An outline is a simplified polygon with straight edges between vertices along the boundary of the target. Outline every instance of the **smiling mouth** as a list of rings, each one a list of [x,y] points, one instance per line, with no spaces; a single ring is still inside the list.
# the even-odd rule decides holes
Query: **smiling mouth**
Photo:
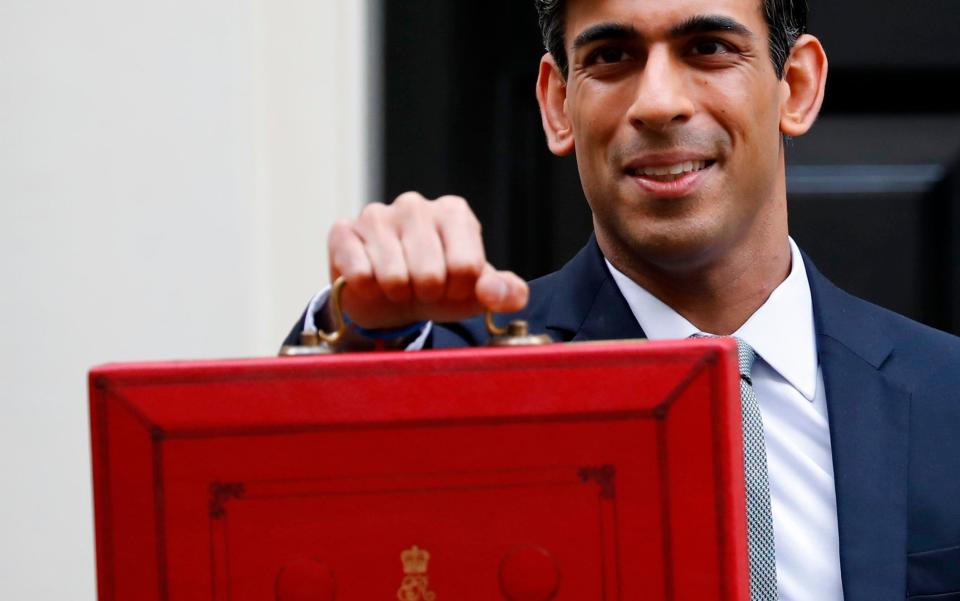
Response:
[[[627,172],[631,177],[641,177],[660,182],[670,182],[675,181],[689,174],[701,171],[713,165],[716,162],[712,160],[700,160],[681,162],[673,165],[655,166],[646,166],[628,169]]]

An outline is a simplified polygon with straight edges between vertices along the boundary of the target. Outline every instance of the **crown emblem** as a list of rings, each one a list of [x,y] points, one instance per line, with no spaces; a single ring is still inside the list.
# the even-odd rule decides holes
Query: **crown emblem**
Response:
[[[404,577],[396,596],[399,601],[436,601],[436,593],[429,589],[429,578],[427,571],[430,554],[429,552],[414,545],[410,548],[401,552],[401,560],[403,565]]]
[[[420,549],[415,545],[401,553],[401,559],[403,566],[404,574],[413,575],[426,574],[428,570],[428,564],[430,557],[429,551]]]

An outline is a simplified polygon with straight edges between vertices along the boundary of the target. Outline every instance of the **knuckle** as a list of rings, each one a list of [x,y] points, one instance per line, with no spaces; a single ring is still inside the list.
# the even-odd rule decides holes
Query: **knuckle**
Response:
[[[452,195],[446,195],[438,198],[435,202],[439,209],[450,214],[458,214],[466,212],[471,212],[468,203],[463,197]]]
[[[352,221],[348,219],[337,219],[331,226],[329,231],[332,233],[336,232],[339,233],[344,233],[350,230],[352,226]]]
[[[332,224],[328,231],[327,239],[328,243],[328,247],[332,250],[337,246],[343,243],[352,234],[352,222],[342,219]]]
[[[437,200],[441,211],[446,219],[460,226],[470,228],[479,231],[480,227],[480,223],[478,219],[468,203],[463,197],[457,196],[445,196]]]
[[[415,202],[424,201],[425,199],[422,194],[416,191],[406,191],[396,196],[395,202],[401,201],[405,202],[409,202],[413,201]]]
[[[390,207],[395,211],[396,223],[401,230],[411,227],[417,227],[429,222],[431,209],[430,202],[418,193],[413,192],[409,192],[401,195],[396,198]]]
[[[360,220],[373,223],[379,222],[383,220],[387,209],[387,206],[382,203],[376,202],[365,205],[360,214]]]
[[[464,197],[456,195],[442,195],[435,202],[443,206],[454,209],[461,209],[468,208],[468,203]]]
[[[391,208],[381,203],[373,203],[365,207],[361,216],[357,223],[357,232],[364,241],[369,242],[376,239],[383,240],[393,237],[395,229],[391,214]]]
[[[420,194],[412,191],[408,191],[397,196],[392,203],[393,206],[404,209],[412,209],[426,202],[425,198]]]

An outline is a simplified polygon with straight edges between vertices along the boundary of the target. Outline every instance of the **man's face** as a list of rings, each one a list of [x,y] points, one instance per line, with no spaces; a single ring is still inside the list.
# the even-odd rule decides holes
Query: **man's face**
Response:
[[[768,30],[758,0],[570,0],[567,8],[565,41],[570,65],[563,109],[571,127],[582,183],[593,212],[597,232],[604,250],[626,261],[639,261],[667,269],[696,268],[751,240],[786,216],[779,124],[780,97],[785,89],[775,74],[768,50]]]

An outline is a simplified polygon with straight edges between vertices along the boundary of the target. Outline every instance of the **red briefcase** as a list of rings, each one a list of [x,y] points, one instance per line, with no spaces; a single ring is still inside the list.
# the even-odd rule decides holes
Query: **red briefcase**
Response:
[[[671,342],[582,344],[531,348],[355,354],[308,358],[104,366],[91,372],[90,384],[99,592],[101,601],[321,601],[542,601],[739,600],[747,598],[743,471],[735,346],[724,339]]]

